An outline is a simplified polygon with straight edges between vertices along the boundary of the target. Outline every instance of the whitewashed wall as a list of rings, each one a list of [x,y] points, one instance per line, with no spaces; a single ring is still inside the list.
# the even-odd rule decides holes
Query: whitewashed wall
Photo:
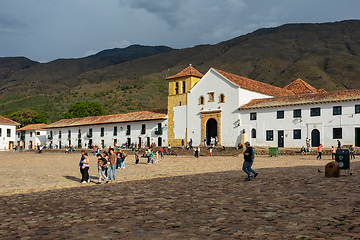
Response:
[[[23,145],[23,141],[21,139],[21,131],[17,131],[16,140],[16,142],[20,142],[20,147],[21,145],[24,149],[28,149],[28,148],[30,144],[30,141],[32,141],[33,148],[37,147],[35,146],[45,145],[47,142],[47,131],[45,130],[25,130],[25,145]],[[35,135],[38,131],[39,135]],[[29,133],[32,132],[32,134]]]
[[[52,141],[53,145],[59,145],[61,141],[62,147],[69,145],[68,130],[71,130],[71,145],[78,147],[78,132],[80,128],[81,134],[81,142],[83,148],[88,148],[89,140],[91,139],[94,145],[100,146],[103,139],[106,149],[110,146],[114,146],[115,138],[117,142],[117,146],[127,142],[128,137],[131,143],[139,143],[139,136],[143,142],[147,142],[147,137],[150,137],[150,142],[153,143],[154,142],[158,147],[158,140],[160,136],[162,139],[162,146],[167,146],[167,119],[162,119],[160,120],[155,120],[134,122],[98,125],[93,125],[74,127],[70,127],[47,129],[47,135],[49,135],[51,130],[53,133],[53,137]],[[154,134],[158,127],[158,123],[161,123],[162,127],[162,134]],[[142,123],[146,125],[146,129],[145,134],[141,134]],[[130,125],[131,127],[130,135],[126,135],[127,125]],[[88,132],[89,134],[89,129],[92,129],[92,138],[87,137]],[[117,128],[117,136],[114,136],[114,129],[115,125]],[[102,126],[104,129],[104,135],[105,136],[101,137],[101,130]],[[61,131],[61,138],[59,138],[59,131]]]
[[[0,151],[7,150],[9,150],[9,143],[12,142],[13,142],[14,145],[16,145],[16,126],[14,125],[0,124],[1,133],[0,138]],[[10,129],[10,137],[7,136],[7,130]]]
[[[317,104],[305,105],[281,108],[273,108],[246,110],[240,110],[242,128],[246,129],[247,134],[247,138],[253,145],[278,147],[278,130],[284,130],[284,147],[300,147],[305,145],[306,139],[307,137],[311,139],[311,133],[314,129],[318,129],[320,133],[320,143],[327,147],[336,146],[337,140],[333,138],[333,128],[342,128],[342,139],[339,139],[343,145],[355,145],[355,128],[360,128],[360,114],[355,114],[355,105],[359,105],[360,102],[342,102],[327,104]],[[310,115],[310,109],[321,107],[321,115],[312,117]],[[266,130],[274,130],[274,141],[266,141]],[[342,115],[333,115],[333,106],[342,106]],[[293,129],[301,129],[301,139],[293,139]],[[302,118],[293,118],[293,109],[301,109]],[[284,110],[284,119],[277,119],[277,110]],[[250,120],[250,112],[257,112],[257,120]],[[257,135],[256,138],[251,138],[251,129],[255,127]]]
[[[210,69],[196,85],[191,90],[187,95],[187,100],[188,104],[187,111],[187,123],[188,141],[192,138],[195,146],[200,144],[203,140],[201,137],[201,112],[221,110],[221,144],[224,146],[236,146],[241,139],[241,134],[242,128],[238,124],[240,116],[239,114],[238,107],[248,102],[252,99],[271,97],[266,95],[246,90],[241,88],[237,85],[225,78],[214,69]],[[214,102],[209,102],[208,92],[214,92]],[[225,103],[219,103],[219,94],[225,94]],[[199,105],[199,100],[200,96],[204,96],[204,105]]]

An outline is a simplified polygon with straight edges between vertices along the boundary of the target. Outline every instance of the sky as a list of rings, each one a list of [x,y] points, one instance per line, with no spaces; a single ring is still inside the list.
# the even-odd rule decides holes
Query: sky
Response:
[[[360,19],[360,0],[354,0],[0,0],[0,57],[7,57],[24,56],[34,61],[47,62],[60,58],[78,58],[88,56],[106,49],[123,48],[133,44],[152,46],[164,45],[175,48],[184,48],[191,47],[201,44],[215,44],[242,35],[252,32],[260,28],[276,27],[288,23],[315,23],[332,22],[351,19]]]

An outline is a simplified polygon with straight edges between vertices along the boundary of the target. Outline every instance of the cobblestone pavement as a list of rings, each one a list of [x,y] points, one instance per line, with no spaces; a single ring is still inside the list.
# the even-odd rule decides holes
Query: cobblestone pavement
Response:
[[[234,158],[167,159],[156,165],[144,165],[137,166],[129,163],[125,170],[132,174],[134,179],[124,173],[121,180],[106,184],[81,184],[77,182],[79,176],[78,172],[74,172],[72,179],[69,174],[58,179],[58,171],[65,171],[64,165],[68,165],[67,154],[63,162],[58,161],[54,164],[42,164],[45,169],[34,168],[27,171],[24,167],[33,163],[44,162],[49,155],[34,156],[27,152],[17,155],[9,153],[1,153],[3,166],[9,167],[7,156],[18,156],[26,162],[8,170],[8,175],[4,169],[0,170],[2,180],[9,178],[13,182],[11,186],[1,185],[0,238],[5,239],[360,239],[360,161],[351,162],[351,171],[354,175],[335,178],[324,178],[324,166],[330,159],[317,161],[313,157],[303,156],[271,158],[265,157],[256,159],[259,176],[249,182],[244,181],[245,174],[240,170],[241,160]],[[302,160],[310,166],[296,166],[280,167],[282,161],[303,165]],[[48,171],[51,176],[50,180],[38,178],[37,172]],[[47,183],[51,189],[41,187],[36,192],[36,184],[42,186]],[[17,172],[24,173],[15,178],[11,175]],[[167,169],[177,169],[178,173],[172,173]],[[12,187],[17,189],[15,193],[10,194]],[[28,163],[27,156],[34,160]],[[197,166],[203,166],[203,173]],[[60,189],[60,183],[66,187]],[[22,183],[27,186],[21,189]],[[70,158],[78,158],[76,154]],[[227,168],[238,168],[233,170]]]

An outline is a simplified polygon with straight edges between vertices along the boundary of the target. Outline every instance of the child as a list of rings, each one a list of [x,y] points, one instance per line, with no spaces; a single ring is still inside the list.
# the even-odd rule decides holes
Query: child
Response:
[[[210,148],[210,157],[212,157],[212,152],[213,148],[211,146]]]

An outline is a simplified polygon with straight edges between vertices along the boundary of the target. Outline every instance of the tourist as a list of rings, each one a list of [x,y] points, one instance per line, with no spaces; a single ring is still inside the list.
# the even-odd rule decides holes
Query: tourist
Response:
[[[197,151],[197,158],[199,158],[200,152],[200,146],[198,146]]]
[[[192,144],[193,142],[192,138],[190,138],[189,145],[190,148],[192,148]]]
[[[247,178],[244,180],[250,181],[253,177],[255,178],[258,174],[256,171],[252,170],[251,166],[252,166],[254,159],[254,155],[253,148],[251,147],[249,142],[247,142],[245,143],[246,149],[244,153],[244,160],[242,170],[247,174]],[[254,175],[254,176],[251,175],[251,171]]]
[[[332,146],[331,151],[332,156],[332,160],[336,159],[335,158],[336,150],[334,146]]]
[[[103,151],[103,156],[106,160],[107,162],[107,166],[109,166],[110,162],[109,161],[109,157],[107,152],[105,151]],[[106,168],[105,171],[105,175],[108,176],[108,168]]]
[[[139,162],[139,155],[138,157],[139,150],[136,150],[135,153],[135,164],[138,164]]]
[[[117,162],[116,169],[121,168],[122,162],[122,151],[120,150],[119,149]]]
[[[162,148],[161,150],[160,148],[161,160],[166,158],[164,156],[165,148]],[[149,153],[150,153],[150,152],[149,151]]]
[[[108,176],[110,181],[114,181],[115,179],[115,172],[117,161],[117,156],[114,151],[115,150],[111,148],[110,151],[109,162],[110,162],[108,170]],[[110,174],[113,173],[112,175]]]
[[[337,143],[338,149],[341,149],[341,144],[340,140],[337,140]]]
[[[108,182],[108,180],[106,175],[105,174],[107,167],[107,161],[101,154],[97,154],[96,156],[98,159],[98,165],[99,181],[95,184],[101,184],[102,177],[103,177],[107,184]]]
[[[349,151],[350,153],[350,160],[355,159],[355,147],[354,149],[353,145],[350,145]]]
[[[184,149],[184,139],[182,139],[181,144],[182,149]]]
[[[237,147],[237,149],[243,149],[243,146],[240,142]]]
[[[207,145],[207,138],[205,136],[204,141],[204,147],[208,146]]]
[[[121,168],[124,169],[125,169],[125,163],[127,155],[123,150],[122,152],[122,159]]]
[[[172,145],[168,144],[168,155],[171,155],[171,146]]]
[[[80,183],[86,183],[87,179],[85,181],[85,174],[86,162],[85,158],[86,159],[84,155],[85,153],[85,151],[81,151],[81,157],[79,165],[80,169],[80,172],[82,176]]]
[[[300,152],[301,153],[306,153],[306,150],[304,146],[302,146]]]
[[[210,153],[210,157],[212,157],[212,153],[213,149],[211,146],[209,152]]]
[[[321,159],[322,149],[323,145],[321,144],[319,144],[318,149],[318,154],[317,159],[321,158],[319,159]]]

